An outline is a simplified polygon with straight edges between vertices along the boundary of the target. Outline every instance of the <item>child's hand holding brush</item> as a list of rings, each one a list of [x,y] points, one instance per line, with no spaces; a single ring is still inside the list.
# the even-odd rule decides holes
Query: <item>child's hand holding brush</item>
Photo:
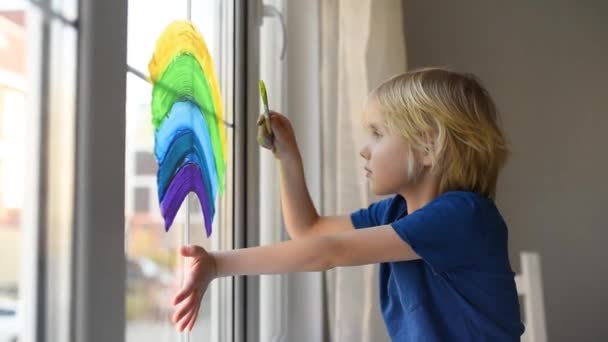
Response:
[[[283,160],[289,160],[300,161],[300,156],[294,132],[290,122],[288,118],[281,114],[268,109],[268,104],[265,87],[262,81],[260,81],[260,92],[264,106],[265,113],[261,114],[257,121],[257,142],[263,147],[272,151],[276,158]]]

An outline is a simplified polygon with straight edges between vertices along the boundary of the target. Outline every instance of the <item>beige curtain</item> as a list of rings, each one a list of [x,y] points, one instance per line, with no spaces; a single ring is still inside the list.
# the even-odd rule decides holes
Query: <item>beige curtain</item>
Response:
[[[363,161],[358,152],[365,138],[361,123],[361,115],[367,93],[381,81],[394,74],[405,71],[406,67],[405,40],[403,29],[402,0],[322,0],[320,4],[321,75],[322,163],[322,213],[328,215],[349,213],[379,199],[369,191],[362,169]],[[336,269],[325,273],[325,304],[327,319],[327,339],[336,342],[374,342],[389,341],[379,309],[377,265]]]

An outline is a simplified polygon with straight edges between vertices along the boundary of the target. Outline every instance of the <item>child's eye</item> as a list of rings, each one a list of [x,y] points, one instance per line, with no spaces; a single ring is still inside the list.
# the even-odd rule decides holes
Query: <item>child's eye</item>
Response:
[[[374,130],[373,132],[372,130],[372,136],[375,138],[380,138],[382,136],[378,131]]]

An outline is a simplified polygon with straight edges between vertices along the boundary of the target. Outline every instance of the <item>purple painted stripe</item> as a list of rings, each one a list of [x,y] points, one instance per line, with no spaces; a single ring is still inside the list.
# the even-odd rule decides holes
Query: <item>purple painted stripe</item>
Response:
[[[169,230],[182,203],[186,196],[192,191],[196,193],[200,201],[204,219],[207,237],[210,237],[212,226],[212,218],[210,205],[199,166],[194,163],[189,163],[182,166],[171,182],[161,202],[161,212],[165,222],[165,231]]]

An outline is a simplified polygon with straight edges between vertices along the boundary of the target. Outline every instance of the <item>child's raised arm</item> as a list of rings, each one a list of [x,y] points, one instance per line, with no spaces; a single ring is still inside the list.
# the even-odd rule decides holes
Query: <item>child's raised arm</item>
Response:
[[[349,216],[320,217],[314,206],[306,184],[302,159],[295,136],[294,131],[288,118],[276,112],[271,112],[270,117],[274,138],[271,144],[263,144],[265,148],[272,149],[280,164],[280,180],[282,211],[289,236],[293,239],[311,235],[321,235],[354,229]],[[265,126],[265,117],[261,115],[258,124],[262,130]]]

